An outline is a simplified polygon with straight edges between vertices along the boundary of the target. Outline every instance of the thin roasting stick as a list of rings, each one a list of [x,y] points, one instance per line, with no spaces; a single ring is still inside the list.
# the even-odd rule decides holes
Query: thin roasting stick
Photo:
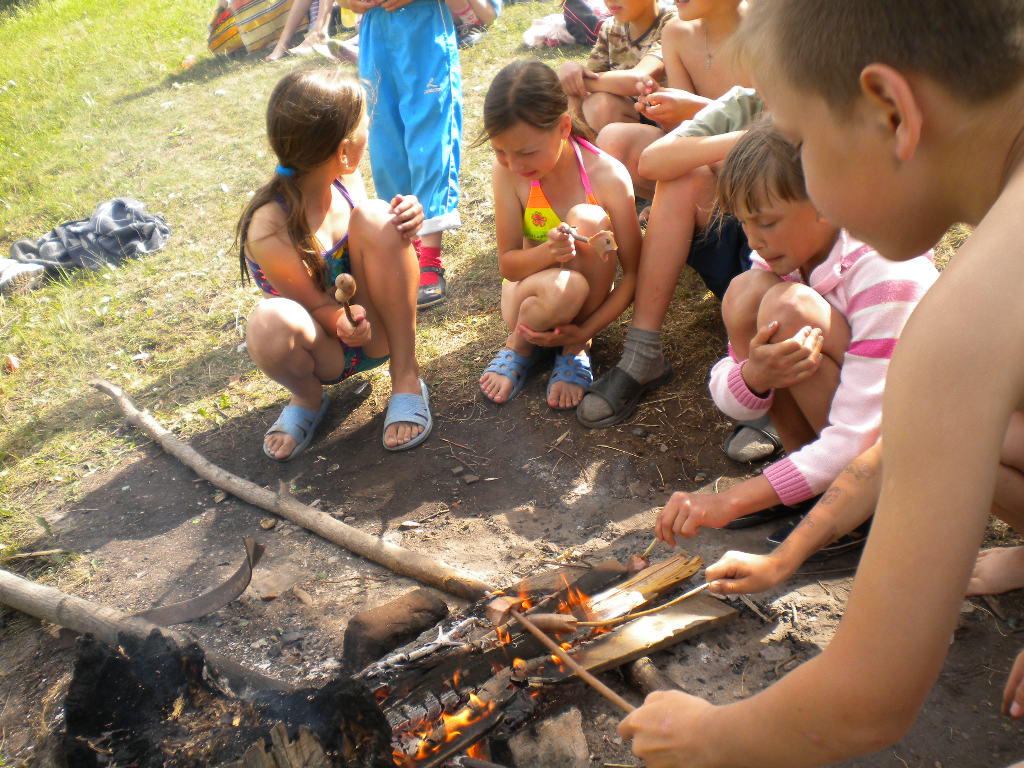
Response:
[[[522,625],[529,632],[556,655],[584,681],[606,698],[627,713],[634,711],[635,707],[629,703],[584,668],[553,641],[529,619],[514,609],[510,612]]]

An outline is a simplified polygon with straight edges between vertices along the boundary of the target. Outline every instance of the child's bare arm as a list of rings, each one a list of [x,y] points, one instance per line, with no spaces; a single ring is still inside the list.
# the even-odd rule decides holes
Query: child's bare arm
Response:
[[[583,84],[589,92],[607,92],[629,97],[637,96],[639,86],[648,79],[660,80],[664,72],[664,63],[660,57],[649,55],[642,58],[640,62],[633,68],[594,73],[592,77],[584,79]]]
[[[656,181],[674,179],[697,168],[723,160],[738,140],[744,134],[742,130],[717,135],[696,137],[678,136],[669,134],[655,141],[644,150],[639,159],[639,172],[643,177]]]
[[[885,456],[879,505],[843,621],[827,650],[754,698],[718,708],[685,694],[658,697],[622,721],[622,734],[636,736],[636,753],[693,766],[746,764],[792,768],[829,764],[895,743],[908,729],[941,669],[987,519],[1003,438],[1011,412],[1020,408],[1024,386],[1024,346],[1018,342],[1024,323],[1024,303],[1018,300],[1024,269],[1016,222],[1024,197],[1024,178],[1007,188],[981,225],[918,307],[904,331],[888,374],[883,429]],[[999,280],[979,280],[977,275],[999,275]]]
[[[295,247],[287,237],[283,213],[275,206],[265,206],[256,212],[250,225],[247,247],[248,254],[260,267],[269,282],[281,296],[299,303],[330,334],[354,346],[368,342],[372,330],[368,321],[353,324],[348,321],[343,308],[327,291],[316,284],[297,254]],[[365,312],[360,308],[353,309],[360,318],[365,318]]]
[[[851,531],[870,517],[877,503],[881,482],[881,444],[880,440],[847,466],[805,518],[770,555],[759,555],[741,552],[728,552],[717,562],[707,568],[706,579],[715,582],[710,589],[719,594],[753,593],[770,589],[789,578],[810,556],[835,539]]]

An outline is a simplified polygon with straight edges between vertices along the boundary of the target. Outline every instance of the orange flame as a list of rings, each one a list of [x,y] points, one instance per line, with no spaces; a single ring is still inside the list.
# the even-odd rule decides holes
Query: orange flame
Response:
[[[500,626],[495,628],[495,632],[500,644],[507,644],[511,642],[511,635],[509,631]]]
[[[469,747],[466,751],[466,756],[469,757],[482,760],[486,760],[489,758],[489,754],[484,745],[484,741],[481,741]]]

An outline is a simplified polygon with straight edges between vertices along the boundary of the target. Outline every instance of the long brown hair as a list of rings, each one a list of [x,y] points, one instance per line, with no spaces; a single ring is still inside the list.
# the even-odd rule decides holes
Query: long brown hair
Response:
[[[473,146],[481,144],[522,122],[542,130],[551,130],[556,126],[563,115],[570,112],[567,96],[556,74],[549,66],[538,60],[520,59],[507,65],[494,78],[486,94],[483,109],[483,129]],[[572,115],[572,135],[588,139],[593,139],[593,131],[576,115]]]
[[[267,138],[280,166],[291,171],[290,176],[275,172],[270,181],[258,190],[247,204],[236,226],[236,240],[239,244],[239,260],[243,281],[250,279],[245,256],[249,227],[254,213],[262,206],[275,201],[282,203],[286,216],[286,230],[302,261],[318,285],[324,282],[326,271],[320,253],[322,249],[307,223],[302,192],[297,182],[302,175],[326,162],[337,150],[342,141],[352,135],[359,125],[366,108],[366,92],[357,79],[341,70],[322,68],[296,71],[282,77],[271,94],[266,113]]]

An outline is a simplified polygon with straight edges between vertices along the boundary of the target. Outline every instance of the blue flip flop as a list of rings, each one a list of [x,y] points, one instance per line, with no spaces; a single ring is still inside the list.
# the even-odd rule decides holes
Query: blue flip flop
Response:
[[[499,351],[485,369],[483,373],[493,372],[513,380],[513,388],[504,402],[495,405],[502,405],[510,401],[519,394],[533,370],[544,360],[548,349],[536,346],[529,356],[523,356],[508,348],[504,348]]]
[[[266,432],[264,437],[277,433],[283,433],[289,435],[296,441],[296,445],[291,453],[285,458],[277,458],[268,451],[264,441],[263,450],[265,455],[275,461],[282,463],[290,461],[302,453],[309,445],[330,404],[330,399],[327,394],[323,393],[320,407],[316,412],[293,404],[286,405],[277,419]]]
[[[585,394],[593,382],[593,376],[589,357],[584,350],[576,355],[560,354],[555,357],[554,366],[547,385],[546,396],[549,406],[556,410],[573,410],[575,406],[564,408],[550,405],[551,389],[556,382],[565,382],[577,384],[583,387]]]
[[[429,406],[429,395],[427,387],[424,381],[420,378],[421,394],[403,393],[393,394],[389,400],[384,423],[384,429],[382,433],[382,445],[386,450],[394,452],[408,450],[416,447],[426,440],[432,430],[432,417]],[[391,424],[405,422],[423,426],[423,431],[411,440],[398,446],[388,446],[384,441],[383,434]]]

